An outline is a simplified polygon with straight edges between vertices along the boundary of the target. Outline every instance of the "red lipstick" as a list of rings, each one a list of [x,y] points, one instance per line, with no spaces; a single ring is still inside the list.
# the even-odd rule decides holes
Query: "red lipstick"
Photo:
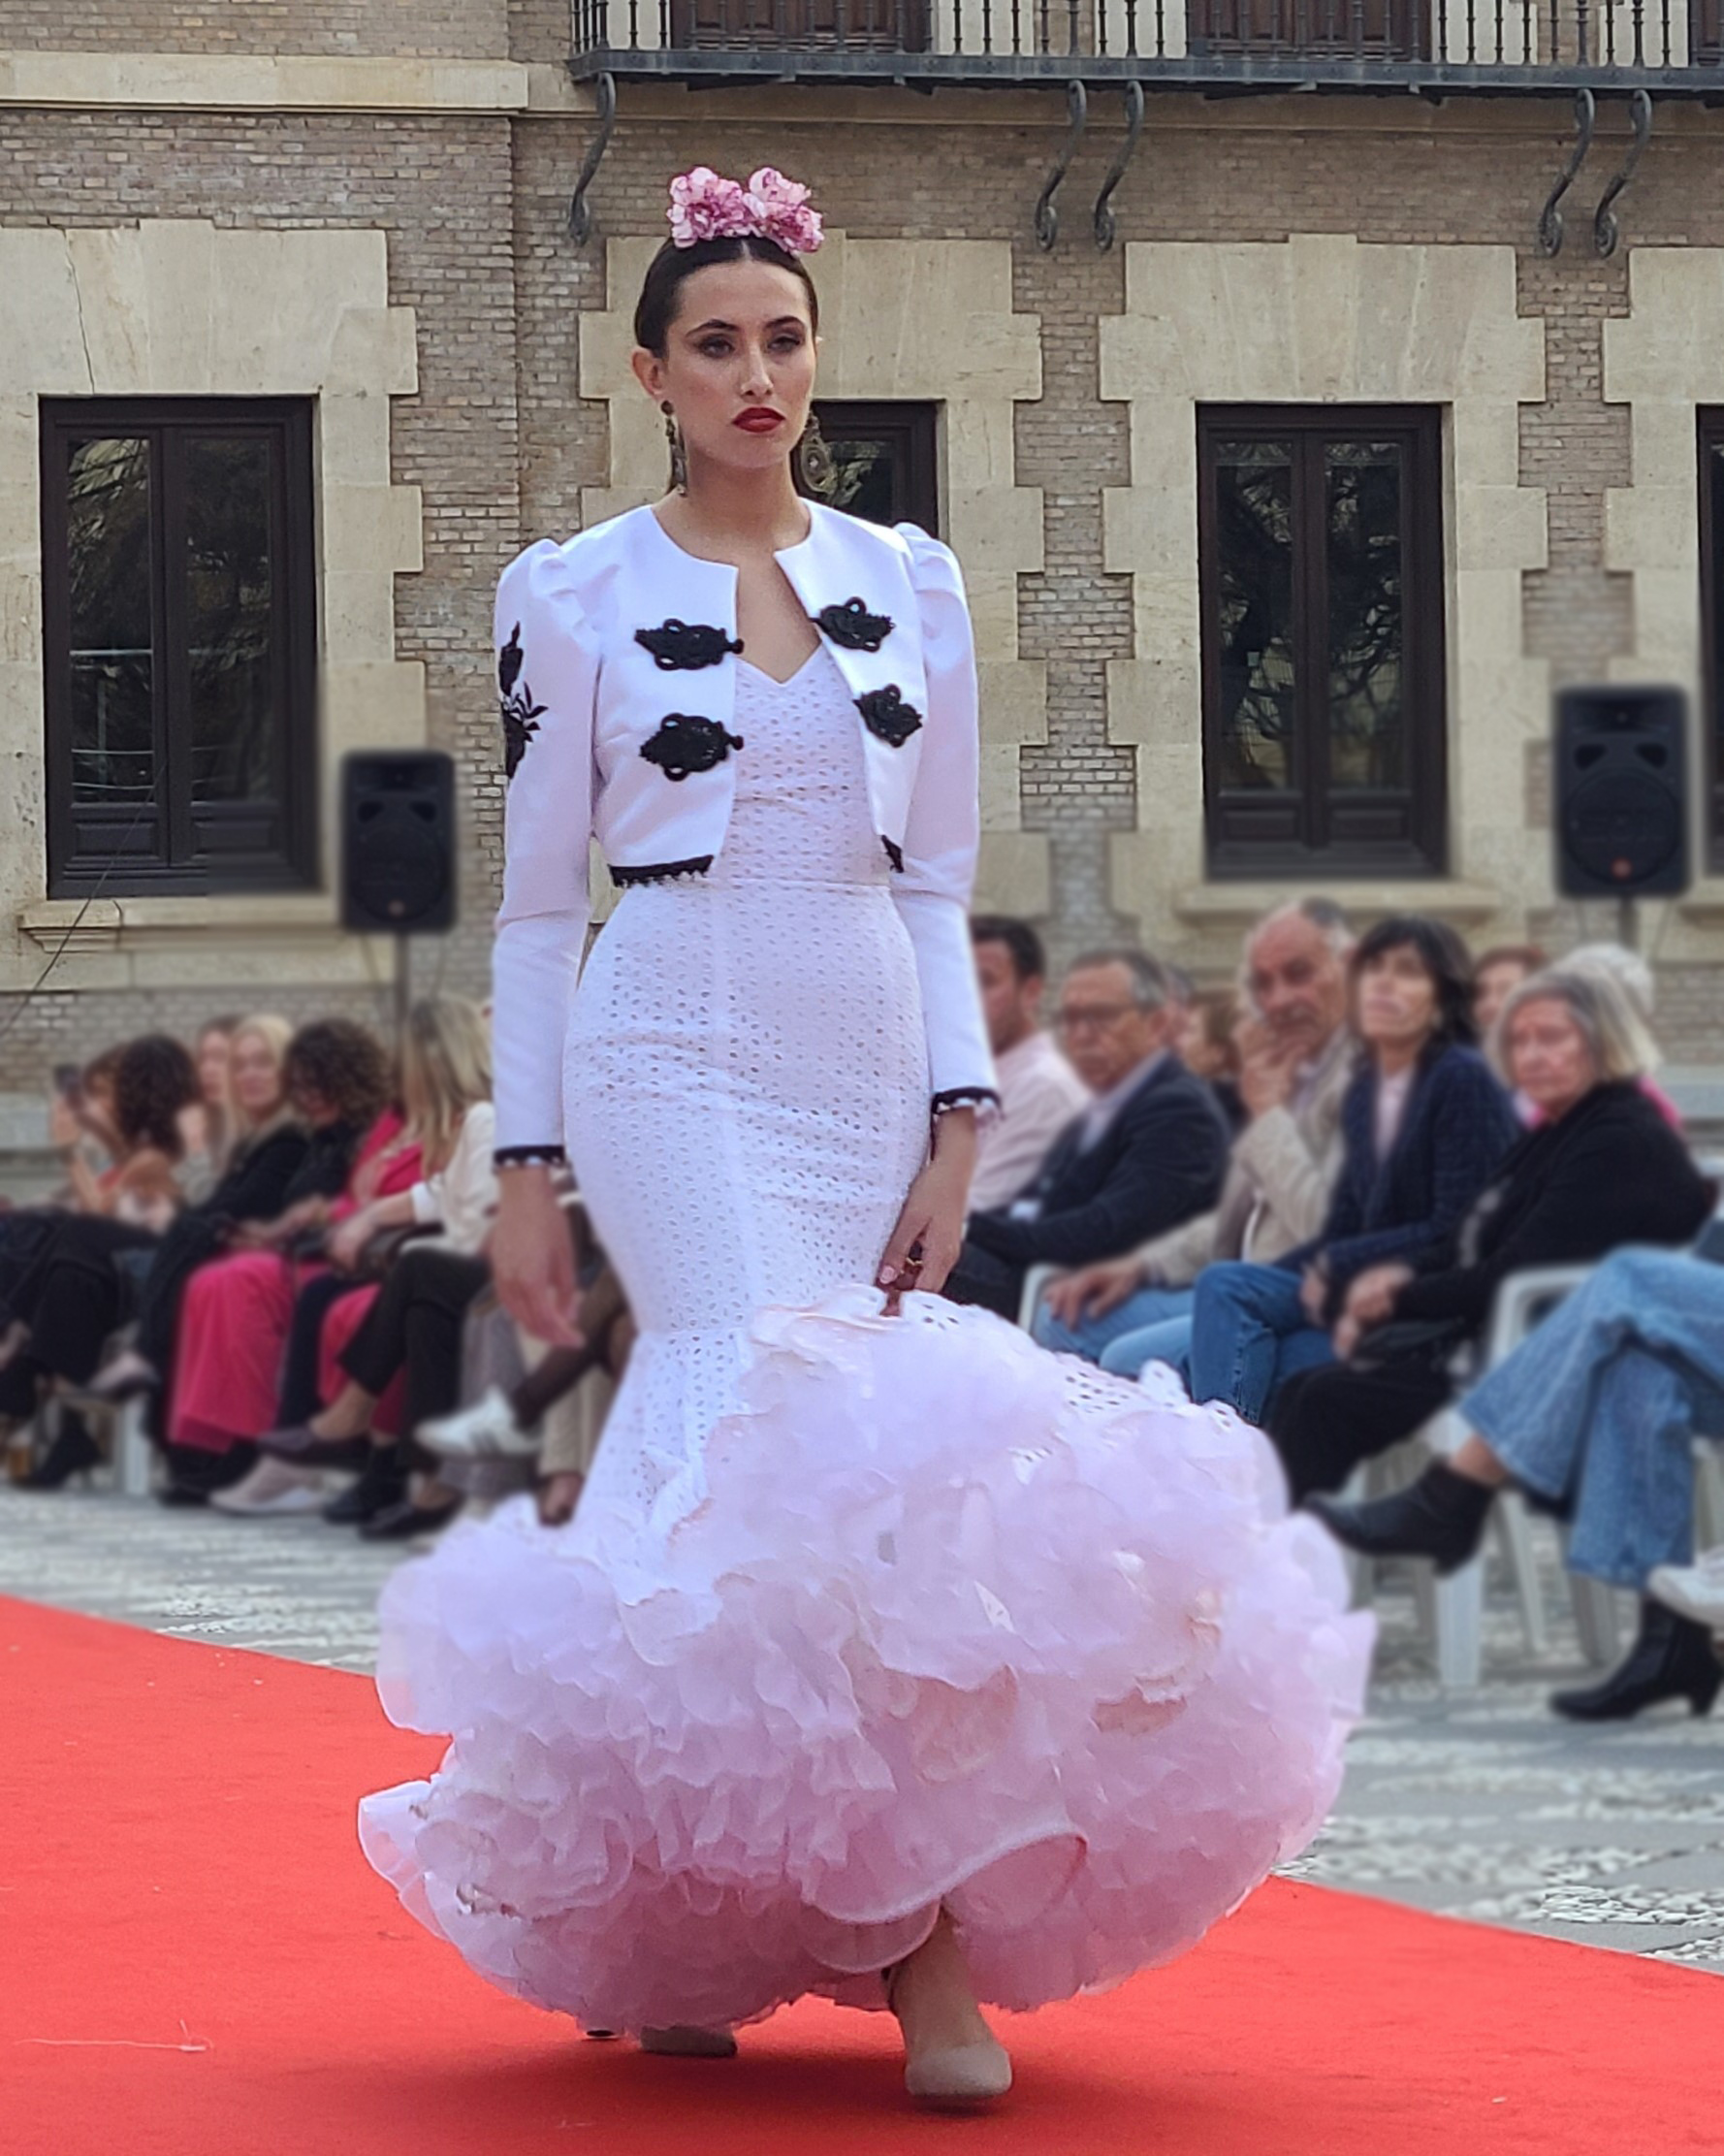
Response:
[[[784,424],[783,415],[769,407],[749,407],[737,415],[733,423],[737,428],[752,434],[769,434]]]

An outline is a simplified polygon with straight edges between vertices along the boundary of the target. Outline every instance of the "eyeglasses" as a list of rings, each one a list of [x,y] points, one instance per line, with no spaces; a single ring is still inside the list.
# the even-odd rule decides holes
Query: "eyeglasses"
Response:
[[[1083,1031],[1105,1030],[1140,1007],[1129,1002],[1064,1008],[1057,1013],[1053,1022],[1056,1032],[1068,1035]]]

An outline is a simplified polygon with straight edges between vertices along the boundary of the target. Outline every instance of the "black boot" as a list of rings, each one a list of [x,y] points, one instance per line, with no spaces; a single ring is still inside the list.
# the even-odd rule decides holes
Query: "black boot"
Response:
[[[1572,1720],[1598,1721],[1632,1718],[1644,1708],[1667,1699],[1686,1698],[1695,1716],[1708,1714],[1724,1683],[1724,1666],[1720,1665],[1708,1629],[1648,1599],[1642,1600],[1640,1631],[1627,1658],[1597,1686],[1555,1692],[1549,1700],[1554,1711]]]
[[[1441,1462],[1434,1462],[1412,1486],[1382,1498],[1353,1504],[1325,1495],[1308,1497],[1305,1505],[1347,1547],[1369,1557],[1419,1556],[1434,1559],[1439,1576],[1454,1572],[1477,1555],[1496,1491],[1492,1487],[1464,1477]]]
[[[373,1446],[357,1481],[323,1508],[323,1518],[335,1525],[360,1525],[406,1499],[408,1470],[402,1456],[402,1446],[399,1443]]]
[[[87,1482],[89,1470],[100,1462],[102,1454],[80,1415],[66,1411],[62,1415],[54,1440],[44,1457],[23,1479],[21,1487],[32,1491],[57,1491],[75,1474],[82,1474]]]

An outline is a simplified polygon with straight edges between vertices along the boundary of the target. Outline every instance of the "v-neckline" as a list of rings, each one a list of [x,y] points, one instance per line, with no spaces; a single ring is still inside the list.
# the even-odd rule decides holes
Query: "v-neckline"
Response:
[[[781,680],[753,661],[740,656],[737,662],[740,669],[745,667],[773,688],[782,691],[792,687],[824,653],[824,643],[818,643],[804,661],[793,671],[792,675]]]

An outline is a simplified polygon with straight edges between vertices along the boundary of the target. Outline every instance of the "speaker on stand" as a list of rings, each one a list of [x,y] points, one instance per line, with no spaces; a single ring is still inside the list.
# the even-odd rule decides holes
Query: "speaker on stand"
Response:
[[[1619,939],[1630,949],[1636,942],[1635,900],[1642,895],[1676,896],[1689,888],[1690,860],[1686,694],[1678,687],[1610,686],[1565,689],[1557,696],[1553,818],[1556,889],[1569,898],[1616,898]]]
[[[365,751],[348,753],[342,762],[340,797],[340,918],[343,929],[367,935],[389,934],[396,939],[395,1007],[398,1040],[404,1032],[408,995],[408,937],[450,932],[455,924],[457,907],[454,770],[452,756],[441,751]]]

